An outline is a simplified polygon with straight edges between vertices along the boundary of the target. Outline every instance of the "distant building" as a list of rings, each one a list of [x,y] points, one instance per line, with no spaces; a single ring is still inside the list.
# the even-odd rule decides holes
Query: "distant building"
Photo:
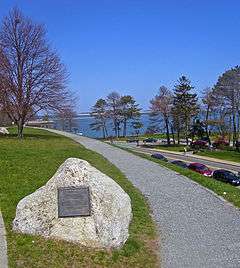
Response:
[[[26,126],[36,127],[47,128],[54,128],[54,121],[47,120],[43,121],[45,120],[34,120],[32,121],[28,121],[26,124]]]

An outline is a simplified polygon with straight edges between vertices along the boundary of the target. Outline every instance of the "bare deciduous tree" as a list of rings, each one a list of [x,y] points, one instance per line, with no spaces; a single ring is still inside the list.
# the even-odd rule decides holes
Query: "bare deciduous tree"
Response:
[[[118,137],[120,136],[120,126],[123,121],[123,117],[121,113],[121,98],[120,94],[114,91],[107,96],[106,102],[107,100],[108,110],[108,114],[110,119],[112,120],[114,132],[115,132],[115,136]]]
[[[67,74],[65,68],[56,52],[50,48],[45,36],[45,30],[43,26],[39,24],[35,24],[32,20],[26,17],[17,9],[13,9],[3,21],[0,33],[0,76],[1,100],[4,111],[8,114],[12,121],[16,123],[18,127],[18,135],[21,139],[23,135],[23,129],[24,125],[28,119],[41,110],[61,110],[70,101],[70,97],[66,87]]]
[[[224,73],[219,77],[217,82],[214,88],[215,93],[217,94],[220,99],[222,99],[225,109],[226,110],[228,110],[231,114],[231,118],[232,124],[229,125],[232,126],[233,143],[234,147],[236,143],[238,138],[238,118],[240,107],[240,67],[236,65],[236,67],[229,70]]]
[[[66,130],[72,132],[72,129],[75,128],[74,117],[76,117],[77,114],[76,113],[74,110],[74,108],[70,106],[66,106],[61,109],[60,109],[56,115],[56,116],[60,121],[62,129],[62,130]]]
[[[203,105],[204,105],[202,110],[205,115],[204,123],[205,127],[205,131],[208,138],[209,142],[211,142],[210,140],[209,129],[209,123],[212,122],[208,119],[210,119],[210,116],[214,109],[217,105],[217,100],[214,94],[214,92],[212,88],[208,87],[203,90],[202,101]]]
[[[150,102],[151,103],[151,107],[150,108],[153,113],[161,115],[164,121],[165,128],[166,130],[167,142],[170,146],[170,119],[173,101],[173,96],[172,92],[165,87],[166,86],[161,86],[159,90],[159,94],[154,97]]]

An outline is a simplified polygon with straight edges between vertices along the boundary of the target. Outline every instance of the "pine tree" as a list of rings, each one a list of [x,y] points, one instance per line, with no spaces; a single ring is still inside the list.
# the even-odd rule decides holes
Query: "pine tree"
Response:
[[[103,135],[103,138],[105,138],[108,136],[107,127],[107,122],[108,118],[107,111],[107,104],[105,100],[103,99],[98,99],[95,104],[92,108],[91,110],[91,114],[94,118],[95,120],[94,122],[90,124],[91,129],[98,131],[101,130]]]
[[[195,88],[191,85],[191,81],[184,76],[181,76],[178,81],[177,85],[175,85],[174,92],[173,105],[173,109],[174,113],[179,115],[179,120],[184,133],[183,133],[186,139],[187,144],[188,144],[188,140],[189,130],[191,123],[193,117],[197,115],[198,111],[199,111],[197,94],[191,92]]]
[[[127,133],[127,125],[129,120],[137,120],[140,116],[140,112],[141,110],[133,97],[129,95],[126,95],[121,97],[120,102],[121,108],[120,112],[123,118],[123,136],[126,137]]]

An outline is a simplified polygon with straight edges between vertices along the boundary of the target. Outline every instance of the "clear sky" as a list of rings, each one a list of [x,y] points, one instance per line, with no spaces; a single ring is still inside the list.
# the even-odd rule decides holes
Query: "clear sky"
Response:
[[[36,21],[45,24],[48,32],[48,37],[52,44],[58,51],[70,74],[69,86],[78,93],[79,98],[78,111],[88,111],[98,97],[104,97],[114,89],[122,94],[132,94],[144,109],[148,108],[150,99],[157,93],[159,87],[164,84],[171,89],[180,75],[185,75],[189,77],[198,92],[208,86],[212,86],[222,72],[229,68],[240,64],[240,0],[189,0],[127,1],[106,1],[100,0],[92,1],[70,0],[0,0],[0,19],[7,14],[10,8],[17,6],[27,15]]]

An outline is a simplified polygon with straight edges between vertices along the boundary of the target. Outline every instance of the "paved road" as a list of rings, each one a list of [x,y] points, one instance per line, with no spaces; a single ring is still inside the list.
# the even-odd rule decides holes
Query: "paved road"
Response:
[[[7,249],[6,234],[3,220],[1,212],[0,213],[0,268],[6,268],[8,267],[7,254]]]
[[[173,171],[167,169],[151,161],[139,157],[115,147],[99,141],[67,133],[64,133],[64,135],[101,154],[120,169],[135,186],[141,190],[143,194],[147,197],[150,205],[160,233],[161,243],[161,249],[159,249],[161,256],[162,268],[234,268],[240,267],[240,211],[228,203],[222,200],[212,193],[199,185]],[[61,134],[61,132],[52,130],[55,132]]]
[[[239,165],[235,165],[223,163],[220,162],[221,160],[218,162],[209,160],[201,159],[200,158],[189,155],[182,155],[176,154],[173,152],[160,152],[157,150],[140,147],[137,147],[136,144],[132,143],[120,142],[113,142],[117,145],[124,148],[134,149],[135,151],[152,154],[152,153],[156,152],[160,153],[166,157],[171,160],[181,160],[187,162],[198,162],[206,165],[214,169],[225,169],[230,170],[236,172],[240,172],[240,167]]]

